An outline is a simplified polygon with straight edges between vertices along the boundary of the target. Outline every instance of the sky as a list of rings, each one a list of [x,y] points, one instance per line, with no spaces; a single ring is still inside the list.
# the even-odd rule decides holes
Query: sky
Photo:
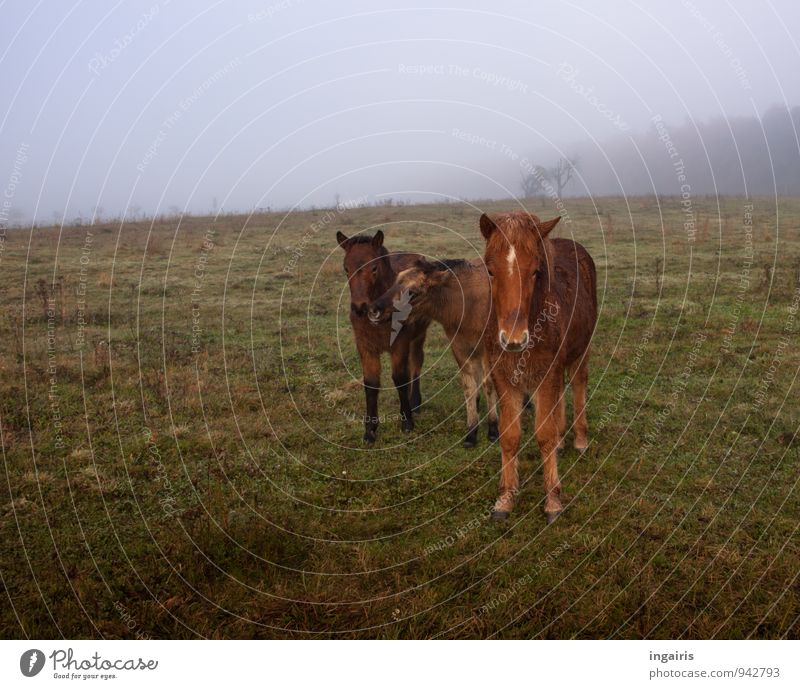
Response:
[[[642,135],[656,120],[678,126],[721,118],[758,116],[773,105],[800,106],[800,6],[795,0],[636,2],[435,2],[436,7],[384,1],[324,0],[85,2],[9,0],[0,4],[0,69],[3,91],[0,108],[0,193],[11,208],[10,218],[43,223],[126,215],[305,207],[395,199],[432,201],[463,198],[503,198],[518,194],[519,177],[530,165],[567,155],[575,142],[590,142],[601,152],[606,141]]]

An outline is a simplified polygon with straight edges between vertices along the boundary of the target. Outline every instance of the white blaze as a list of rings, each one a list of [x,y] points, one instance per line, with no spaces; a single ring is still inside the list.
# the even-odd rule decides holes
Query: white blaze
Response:
[[[516,254],[515,247],[511,246],[508,252],[507,257],[509,276],[513,277],[514,273],[514,266],[516,262]]]

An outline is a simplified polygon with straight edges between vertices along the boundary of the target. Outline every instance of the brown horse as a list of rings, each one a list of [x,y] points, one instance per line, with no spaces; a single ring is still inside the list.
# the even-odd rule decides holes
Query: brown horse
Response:
[[[566,423],[564,396],[564,376],[568,372],[574,396],[575,418],[574,445],[581,454],[588,445],[588,428],[585,411],[589,348],[597,317],[595,265],[584,246],[570,240],[546,238],[561,218],[545,221],[523,211],[480,217],[481,231],[486,240],[485,262],[491,278],[492,308],[485,339],[491,373],[500,401],[500,438],[502,461],[499,495],[494,507],[493,518],[503,519],[509,516],[519,489],[517,458],[521,434],[520,419],[525,393],[532,391],[535,405],[535,433],[542,457],[546,498],[544,509],[549,524],[562,512],[556,452],[562,446]]]
[[[375,442],[379,423],[378,412],[378,396],[381,385],[381,352],[390,352],[393,380],[399,396],[401,428],[404,433],[414,429],[413,412],[422,404],[419,379],[424,359],[424,341],[430,321],[420,320],[410,327],[394,332],[389,322],[377,328],[370,323],[367,316],[369,303],[380,296],[393,284],[398,273],[422,257],[413,253],[389,253],[383,245],[384,235],[380,230],[372,237],[360,235],[349,238],[339,231],[336,236],[338,243],[345,250],[344,270],[347,275],[351,298],[350,318],[361,363],[366,402],[365,429],[363,439],[370,444]]]
[[[483,338],[487,325],[491,304],[488,275],[482,261],[471,262],[461,259],[431,262],[421,258],[412,266],[399,274],[393,286],[370,306],[369,316],[372,323],[379,324],[400,313],[404,327],[420,322],[435,320],[443,326],[459,368],[466,404],[468,432],[463,442],[464,447],[471,448],[477,444],[479,423],[478,402],[480,386],[484,386],[488,408],[489,439],[494,442],[498,437],[496,395],[486,366]]]

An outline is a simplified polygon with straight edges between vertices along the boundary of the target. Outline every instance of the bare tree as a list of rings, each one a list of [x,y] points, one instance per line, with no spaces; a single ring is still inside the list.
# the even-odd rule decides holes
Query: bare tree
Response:
[[[548,172],[543,166],[536,166],[528,173],[523,172],[521,176],[520,184],[524,198],[529,198],[545,195],[547,190]]]
[[[556,164],[549,169],[548,176],[554,184],[556,188],[557,196],[561,199],[563,190],[566,186],[573,178],[574,174],[577,170],[578,164],[578,160],[573,155],[572,159],[563,157],[558,160]]]

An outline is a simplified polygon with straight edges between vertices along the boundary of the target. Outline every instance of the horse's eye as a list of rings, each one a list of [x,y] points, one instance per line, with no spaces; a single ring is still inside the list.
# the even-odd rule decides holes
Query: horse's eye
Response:
[[[493,278],[494,277],[494,273],[490,270],[487,269],[487,271],[489,278]]]
[[[378,270],[378,269],[377,265],[376,265],[372,267],[372,274],[375,275],[377,274]]]

